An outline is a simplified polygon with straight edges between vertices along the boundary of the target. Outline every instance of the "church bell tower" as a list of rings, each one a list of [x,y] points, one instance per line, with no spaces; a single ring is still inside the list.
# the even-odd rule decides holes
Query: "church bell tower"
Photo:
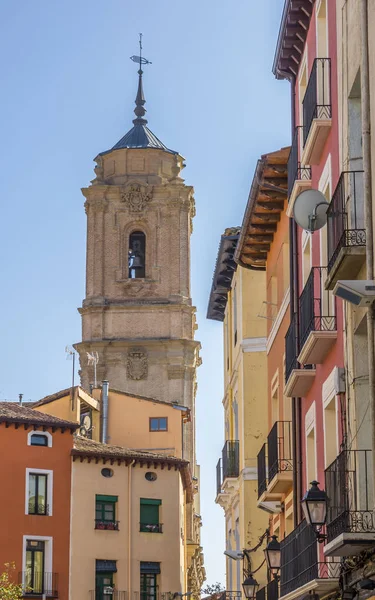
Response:
[[[190,238],[195,208],[192,187],[185,184],[181,176],[185,161],[180,154],[166,147],[146,126],[142,77],[142,65],[148,62],[140,57],[133,57],[140,65],[133,127],[109,150],[101,153],[96,157],[95,178],[89,187],[83,189],[87,223],[86,296],[79,311],[82,318],[82,341],[74,346],[79,353],[82,385],[87,390],[94,379],[93,367],[88,360],[87,353],[98,353],[97,381],[108,380],[111,388],[187,406],[191,410],[192,422],[186,433],[185,446],[186,457],[194,470],[195,460],[194,418],[195,408],[196,368],[199,364],[199,342],[194,340],[195,325],[195,312],[190,295]]]

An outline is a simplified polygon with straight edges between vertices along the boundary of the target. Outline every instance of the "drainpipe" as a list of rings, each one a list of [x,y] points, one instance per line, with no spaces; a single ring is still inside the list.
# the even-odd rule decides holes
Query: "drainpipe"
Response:
[[[107,443],[108,437],[108,401],[109,383],[106,379],[102,383],[102,443]]]
[[[366,239],[366,277],[369,281],[374,279],[374,254],[372,200],[371,128],[370,93],[369,68],[368,25],[368,4],[367,0],[361,0],[360,10],[361,22],[361,51],[362,55],[361,68],[361,93],[362,127],[363,160],[364,178],[364,204]],[[375,499],[375,381],[375,359],[374,336],[374,306],[369,306],[367,313],[368,358],[369,372],[369,396],[371,420],[373,484],[374,488],[373,499]]]
[[[132,574],[131,570],[132,566],[131,560],[132,552],[132,543],[131,545],[132,537],[132,470],[135,460],[132,460],[128,465],[128,584],[127,589],[129,590],[130,600],[132,600]]]
[[[292,436],[293,458],[293,505],[294,527],[298,526],[300,519],[301,480],[301,445],[300,441],[301,399],[292,397]],[[296,312],[298,320],[298,253],[297,226],[295,220],[290,218],[289,227],[290,257],[290,316],[291,322]],[[291,91],[291,136],[293,141],[296,124],[295,119],[295,77],[290,77]],[[299,323],[297,323],[297,336],[298,334]]]

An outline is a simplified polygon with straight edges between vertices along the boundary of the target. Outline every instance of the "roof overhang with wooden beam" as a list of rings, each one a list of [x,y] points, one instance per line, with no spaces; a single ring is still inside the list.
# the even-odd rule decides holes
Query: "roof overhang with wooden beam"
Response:
[[[315,0],[285,0],[284,8],[279,33],[273,66],[273,72],[277,79],[292,79],[297,75],[304,50],[306,39],[315,2]]]
[[[234,261],[244,267],[255,270],[265,270],[267,258],[281,214],[284,210],[284,204],[287,198],[287,165],[290,147],[286,147],[274,152],[264,155],[258,161],[250,191],[239,238],[234,255]]]
[[[207,313],[207,318],[214,320],[223,321],[224,319],[228,293],[231,287],[233,275],[237,268],[237,264],[234,262],[233,257],[239,236],[240,231],[239,227],[227,228],[221,238],[213,278]]]

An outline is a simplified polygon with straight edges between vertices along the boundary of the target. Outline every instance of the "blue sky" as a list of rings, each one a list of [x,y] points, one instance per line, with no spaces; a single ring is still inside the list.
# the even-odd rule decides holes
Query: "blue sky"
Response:
[[[154,63],[145,69],[144,84],[150,128],[167,146],[179,151],[186,159],[185,182],[194,186],[197,210],[192,241],[192,298],[198,309],[198,338],[202,343],[203,364],[199,371],[198,409],[198,458],[202,466],[201,488],[202,538],[209,583],[224,581],[224,521],[222,509],[215,505],[215,468],[223,443],[222,326],[206,319],[206,309],[220,235],[227,226],[240,225],[257,157],[290,143],[289,85],[274,79],[271,69],[284,0],[191,0],[187,2],[144,0],[140,3],[115,0],[65,0],[61,2],[20,0],[1,3],[0,48],[3,59],[0,73],[2,126],[0,195],[2,208],[1,263],[2,280],[1,315],[0,399],[16,399],[21,392],[25,399],[35,399],[71,385],[71,365],[65,358],[64,346],[80,340],[80,320],[77,310],[84,296],[85,254],[85,216],[80,188],[94,178],[92,158],[111,147],[131,127],[136,89],[136,66],[128,57],[138,53],[138,32],[143,31],[144,55]]]

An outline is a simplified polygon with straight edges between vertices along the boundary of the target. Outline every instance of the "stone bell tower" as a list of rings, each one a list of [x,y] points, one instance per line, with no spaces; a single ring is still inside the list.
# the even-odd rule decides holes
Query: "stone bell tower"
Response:
[[[199,342],[194,340],[195,312],[190,296],[190,238],[195,211],[192,187],[185,185],[180,173],[185,166],[183,157],[165,146],[146,126],[141,63],[133,126],[112,149],[101,153],[96,157],[95,178],[89,187],[83,189],[87,221],[86,296],[79,311],[82,317],[82,342],[75,345],[80,357],[81,383],[86,390],[93,381],[93,366],[88,363],[87,353],[98,352],[97,381],[108,379],[111,388],[187,406],[191,409],[193,422],[185,442],[190,463],[195,465],[194,412],[196,367],[199,363]]]

